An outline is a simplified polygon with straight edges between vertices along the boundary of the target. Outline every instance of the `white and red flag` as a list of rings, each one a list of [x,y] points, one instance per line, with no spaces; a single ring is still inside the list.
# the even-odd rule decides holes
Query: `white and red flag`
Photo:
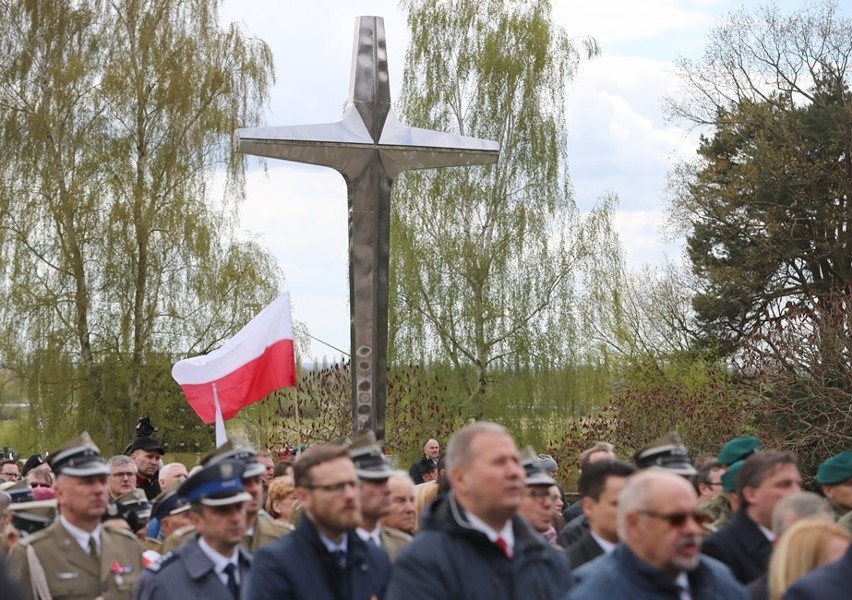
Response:
[[[172,376],[182,389],[191,407],[205,424],[216,422],[217,404],[225,421],[238,413],[240,409],[261,399],[279,388],[294,386],[296,382],[295,361],[289,293],[284,293],[257,315],[242,329],[219,348],[208,354],[178,361],[173,367]]]

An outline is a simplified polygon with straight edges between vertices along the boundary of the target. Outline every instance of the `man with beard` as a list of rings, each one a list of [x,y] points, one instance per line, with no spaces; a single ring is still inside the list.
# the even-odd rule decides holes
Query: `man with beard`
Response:
[[[571,584],[570,566],[566,555],[552,547],[516,514],[526,491],[525,474],[517,447],[507,429],[494,423],[476,422],[459,430],[449,442],[445,460],[451,491],[436,498],[425,511],[421,530],[397,557],[386,598],[396,600],[423,600],[437,598],[463,598],[467,600],[510,598],[562,599]]]
[[[60,516],[47,528],[21,540],[15,545],[9,556],[10,572],[20,583],[24,598],[101,598],[110,600],[131,598],[142,567],[142,548],[135,536],[127,531],[100,524],[107,507],[108,497],[107,478],[109,468],[89,436],[85,433],[50,454],[49,464],[56,475],[54,488]]]
[[[575,572],[576,585],[567,596],[567,600],[616,600],[621,599],[642,600],[681,599],[702,600],[722,598],[729,600],[746,600],[747,593],[723,564],[699,553],[701,541],[701,522],[708,517],[697,510],[697,496],[693,487],[686,479],[667,470],[652,468],[631,477],[618,496],[618,535],[622,543],[614,551],[583,566]]]
[[[164,557],[161,562],[153,564],[140,579],[136,600],[185,600],[191,598],[203,598],[207,600],[233,600],[239,598],[239,589],[248,577],[252,556],[240,545],[245,529],[245,504],[251,498],[243,489],[240,476],[245,466],[234,460],[225,460],[207,466],[196,472],[178,488],[178,495],[190,505],[190,516],[198,534],[175,552]]]
[[[348,600],[384,597],[391,567],[389,559],[383,550],[362,540],[354,531],[359,522],[358,486],[359,482],[353,462],[349,456],[347,446],[339,443],[312,447],[300,454],[294,465],[295,492],[301,501],[303,516],[294,532],[264,547],[256,554],[245,598],[249,600],[314,598]]]

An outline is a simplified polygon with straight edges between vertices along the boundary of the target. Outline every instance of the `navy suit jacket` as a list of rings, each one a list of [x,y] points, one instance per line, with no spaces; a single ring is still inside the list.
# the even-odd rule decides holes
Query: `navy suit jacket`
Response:
[[[702,553],[712,557],[728,565],[736,579],[745,585],[749,584],[767,571],[772,551],[772,544],[757,525],[747,514],[744,510],[739,510],[725,526],[705,539],[702,548]]]
[[[844,555],[837,561],[810,573],[801,578],[791,586],[783,596],[783,600],[838,600],[852,597],[852,545]]]

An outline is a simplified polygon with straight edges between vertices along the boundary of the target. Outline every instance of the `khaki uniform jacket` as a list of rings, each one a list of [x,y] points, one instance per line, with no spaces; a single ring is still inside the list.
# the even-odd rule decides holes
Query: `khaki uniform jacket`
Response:
[[[131,532],[104,525],[101,530],[101,554],[98,562],[85,552],[57,518],[48,528],[18,542],[9,554],[10,573],[20,582],[23,599],[29,600],[34,598],[27,551],[28,546],[32,547],[43,568],[51,596],[55,600],[91,600],[95,598],[106,600],[130,600],[133,596],[137,581],[143,569],[141,544]]]
[[[412,536],[398,529],[382,526],[380,534],[382,545],[388,556],[393,563],[401,549],[412,540]]]

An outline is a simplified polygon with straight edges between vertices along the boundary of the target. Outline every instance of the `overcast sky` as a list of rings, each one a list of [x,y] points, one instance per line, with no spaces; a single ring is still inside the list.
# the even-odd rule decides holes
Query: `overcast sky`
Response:
[[[602,47],[601,57],[581,64],[577,78],[568,84],[569,170],[578,206],[587,210],[605,191],[617,194],[620,200],[616,223],[630,266],[657,265],[666,257],[679,258],[680,244],[664,241],[660,229],[664,219],[666,176],[678,159],[694,155],[696,134],[664,119],[660,98],[677,90],[672,64],[677,57],[700,58],[710,29],[724,15],[743,4],[724,0],[553,0],[554,18],[573,37],[594,36]],[[248,175],[247,199],[240,209],[240,227],[246,237],[256,238],[277,257],[292,298],[294,319],[305,324],[311,335],[347,352],[349,348],[347,225],[347,195],[343,178],[334,170],[269,160],[267,173],[252,168]],[[222,22],[240,21],[247,33],[265,40],[273,50],[277,79],[264,125],[307,124],[339,120],[347,97],[350,76],[355,18],[360,15],[383,16],[385,23],[392,101],[398,99],[409,36],[404,15],[393,0],[312,0],[304,3],[267,0],[226,0],[222,10]],[[341,354],[322,343],[312,342],[310,356],[337,360]],[[803,0],[783,0],[784,8],[802,6]]]

